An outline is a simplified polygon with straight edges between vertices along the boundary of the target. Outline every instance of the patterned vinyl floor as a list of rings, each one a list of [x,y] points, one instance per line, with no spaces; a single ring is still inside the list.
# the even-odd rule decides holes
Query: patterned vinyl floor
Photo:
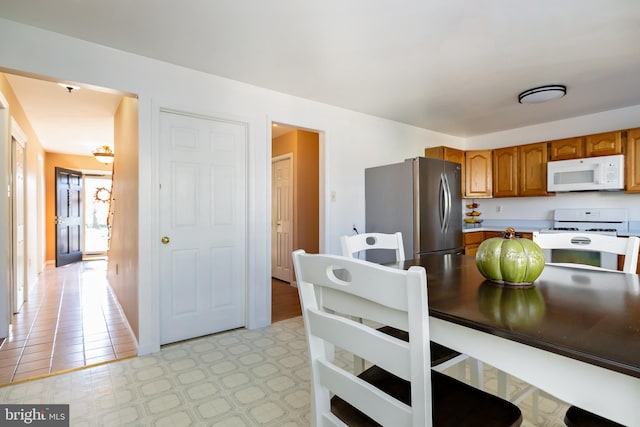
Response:
[[[0,387],[0,402],[7,404],[70,404],[70,426],[224,426],[228,427],[253,426],[293,427],[309,425],[309,373],[302,317],[298,317],[278,322],[260,330],[241,329],[166,346],[159,352],[151,355],[122,360],[11,385]],[[524,426],[564,426],[562,418],[567,406],[549,399],[540,398],[540,419],[535,422],[531,419],[531,402],[529,397],[519,404],[525,416]],[[485,370],[485,388],[495,391],[496,381],[495,370],[487,366]],[[525,386],[514,378],[509,381],[512,393]],[[352,363],[350,355],[338,354],[339,359],[346,367]]]

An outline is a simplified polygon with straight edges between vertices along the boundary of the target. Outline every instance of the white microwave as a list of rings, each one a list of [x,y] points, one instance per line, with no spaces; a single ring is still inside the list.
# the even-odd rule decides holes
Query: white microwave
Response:
[[[585,191],[606,190],[611,191],[624,189],[624,155],[613,155],[609,156],[593,157],[577,159],[554,161],[547,162],[547,191],[554,192]]]

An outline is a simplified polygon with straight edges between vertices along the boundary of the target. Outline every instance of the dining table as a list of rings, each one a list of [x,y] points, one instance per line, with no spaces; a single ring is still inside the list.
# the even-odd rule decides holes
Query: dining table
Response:
[[[640,426],[640,275],[619,272],[546,265],[538,278],[530,285],[504,285],[485,279],[477,269],[474,257],[461,254],[444,254],[432,253],[396,263],[397,267],[407,269],[413,266],[424,266],[427,275],[430,339],[490,365],[566,402],[627,426]]]

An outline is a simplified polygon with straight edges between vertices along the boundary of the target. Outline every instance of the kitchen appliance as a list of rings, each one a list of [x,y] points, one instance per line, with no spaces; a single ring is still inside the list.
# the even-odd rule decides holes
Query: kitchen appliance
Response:
[[[547,162],[547,190],[551,192],[567,192],[571,191],[620,190],[624,188],[624,155],[613,155],[611,156],[591,157],[587,158],[553,161]]]
[[[553,228],[540,230],[540,233],[578,232],[588,238],[589,233],[596,233],[610,235],[617,235],[628,232],[629,228],[628,213],[627,209],[603,208],[591,209],[568,208],[564,209],[555,209],[553,216]],[[547,261],[557,263],[570,262],[590,265],[616,270],[618,266],[618,260],[616,254],[586,251],[579,251],[560,249],[544,250]]]
[[[403,237],[405,253],[409,259],[417,254],[433,252],[463,252],[462,236],[461,168],[460,164],[432,158],[416,157],[403,162],[365,169],[366,232],[392,233],[400,231]],[[391,262],[395,259],[394,251],[371,250],[366,253],[367,260],[380,263]]]

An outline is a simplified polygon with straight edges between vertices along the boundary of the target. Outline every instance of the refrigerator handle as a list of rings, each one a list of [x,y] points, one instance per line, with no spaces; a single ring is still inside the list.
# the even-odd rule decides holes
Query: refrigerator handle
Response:
[[[444,186],[444,177],[441,172],[439,183],[438,194],[438,201],[439,207],[438,205],[439,224],[442,232],[444,232],[445,211],[445,206],[444,193],[445,195]]]
[[[443,231],[445,234],[448,230],[451,219],[451,206],[452,208],[451,192],[447,176],[444,174],[442,174],[443,188],[444,203],[445,207],[444,212]]]
[[[448,210],[447,203],[446,178],[442,172],[440,176],[439,191],[439,215],[441,231],[443,233],[445,232],[447,225],[447,214]]]

